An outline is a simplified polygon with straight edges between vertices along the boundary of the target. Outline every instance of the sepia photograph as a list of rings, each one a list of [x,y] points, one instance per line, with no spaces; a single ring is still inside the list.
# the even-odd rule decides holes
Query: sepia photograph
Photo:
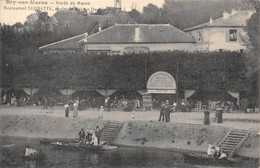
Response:
[[[260,146],[259,80],[260,30],[260,0],[0,0],[0,167],[7,168],[143,168],[259,168]]]

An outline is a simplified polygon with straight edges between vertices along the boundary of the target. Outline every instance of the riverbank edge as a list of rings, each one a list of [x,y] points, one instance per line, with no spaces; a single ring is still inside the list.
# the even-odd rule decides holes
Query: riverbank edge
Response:
[[[111,144],[128,147],[158,149],[172,151],[176,151],[184,153],[205,153],[209,140],[215,144],[224,138],[227,132],[229,132],[230,128],[215,126],[208,126],[191,124],[162,123],[155,121],[125,121],[123,128],[118,133],[114,138]],[[74,119],[50,117],[43,116],[39,117],[33,116],[9,116],[7,117],[1,116],[1,126],[0,124],[1,133],[0,137],[3,136],[18,137],[31,138],[55,140],[68,139],[76,139],[78,130],[79,130],[83,124],[89,128],[95,129],[97,123],[102,127],[111,120],[83,119]],[[249,152],[245,150],[244,143],[238,153],[239,157],[255,159],[259,159],[259,157],[253,156]],[[149,141],[141,145],[136,139],[146,137]],[[259,148],[255,148],[254,144],[248,148],[255,153],[258,152]],[[175,143],[168,137],[176,133]],[[201,145],[197,145],[198,138],[204,139]],[[4,129],[5,134],[2,134],[4,126],[9,123],[13,123]],[[252,137],[256,136],[255,132],[251,132]],[[156,133],[154,131],[155,128],[161,130]],[[131,127],[132,134],[129,130],[129,125],[133,125]],[[208,130],[208,132],[201,132],[201,130]],[[252,143],[249,139],[247,143],[251,144]],[[24,122],[28,123],[26,128]],[[186,131],[186,135],[182,133]],[[190,142],[190,145],[185,143]]]
[[[117,143],[110,143],[111,146],[114,146],[126,148],[136,149],[141,150],[139,149],[148,150],[157,150],[171,152],[178,152],[184,154],[201,154],[201,155],[205,154],[205,152],[197,151],[188,150],[184,149],[170,148],[162,148],[146,146],[139,146],[129,145]],[[28,139],[33,139],[40,142],[43,141],[49,142],[50,141],[56,141],[65,140],[61,138],[30,138]],[[248,160],[259,161],[259,158],[254,157],[238,156],[237,157],[242,159],[242,160],[246,159]],[[9,136],[0,136],[0,140],[2,138],[10,137],[21,138],[27,139],[29,137],[25,137]],[[76,139],[70,138],[66,139],[67,140],[74,140]],[[12,143],[11,145],[13,145]],[[46,145],[48,145],[47,143]]]

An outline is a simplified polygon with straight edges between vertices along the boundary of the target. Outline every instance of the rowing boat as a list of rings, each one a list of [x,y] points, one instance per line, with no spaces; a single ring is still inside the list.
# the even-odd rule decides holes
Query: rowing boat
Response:
[[[208,154],[196,153],[190,153],[188,154],[184,154],[184,160],[187,162],[200,162],[209,163],[207,162],[214,163],[229,163],[238,162],[242,159],[240,158],[233,158],[231,157],[220,159],[215,158],[207,155]]]
[[[60,142],[56,141],[58,142],[51,142],[50,145],[55,146],[53,147],[60,148],[69,149],[77,151],[82,151],[99,150],[113,150],[117,149],[117,146],[113,146],[105,145],[94,146],[90,144],[82,144],[75,142]]]

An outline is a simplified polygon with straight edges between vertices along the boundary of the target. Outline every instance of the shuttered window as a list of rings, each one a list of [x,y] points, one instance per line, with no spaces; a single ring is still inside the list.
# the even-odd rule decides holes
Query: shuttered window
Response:
[[[229,30],[229,41],[237,41],[237,30]]]

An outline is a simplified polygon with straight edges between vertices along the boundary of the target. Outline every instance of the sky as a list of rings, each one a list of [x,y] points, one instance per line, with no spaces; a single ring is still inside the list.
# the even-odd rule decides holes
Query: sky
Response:
[[[56,11],[57,7],[60,9],[67,9],[74,6],[80,8],[84,8],[88,10],[89,11],[94,11],[100,8],[113,7],[114,5],[114,0],[0,0],[0,22],[8,25],[12,25],[18,22],[24,23],[26,19],[26,16],[31,15],[29,14],[35,13],[35,9],[41,9],[39,10],[48,12],[49,16],[52,16]],[[141,12],[144,6],[145,6],[150,3],[151,3],[158,6],[158,7],[162,7],[164,0],[121,0],[122,2],[122,10],[130,11],[132,6],[136,6],[134,7]]]

